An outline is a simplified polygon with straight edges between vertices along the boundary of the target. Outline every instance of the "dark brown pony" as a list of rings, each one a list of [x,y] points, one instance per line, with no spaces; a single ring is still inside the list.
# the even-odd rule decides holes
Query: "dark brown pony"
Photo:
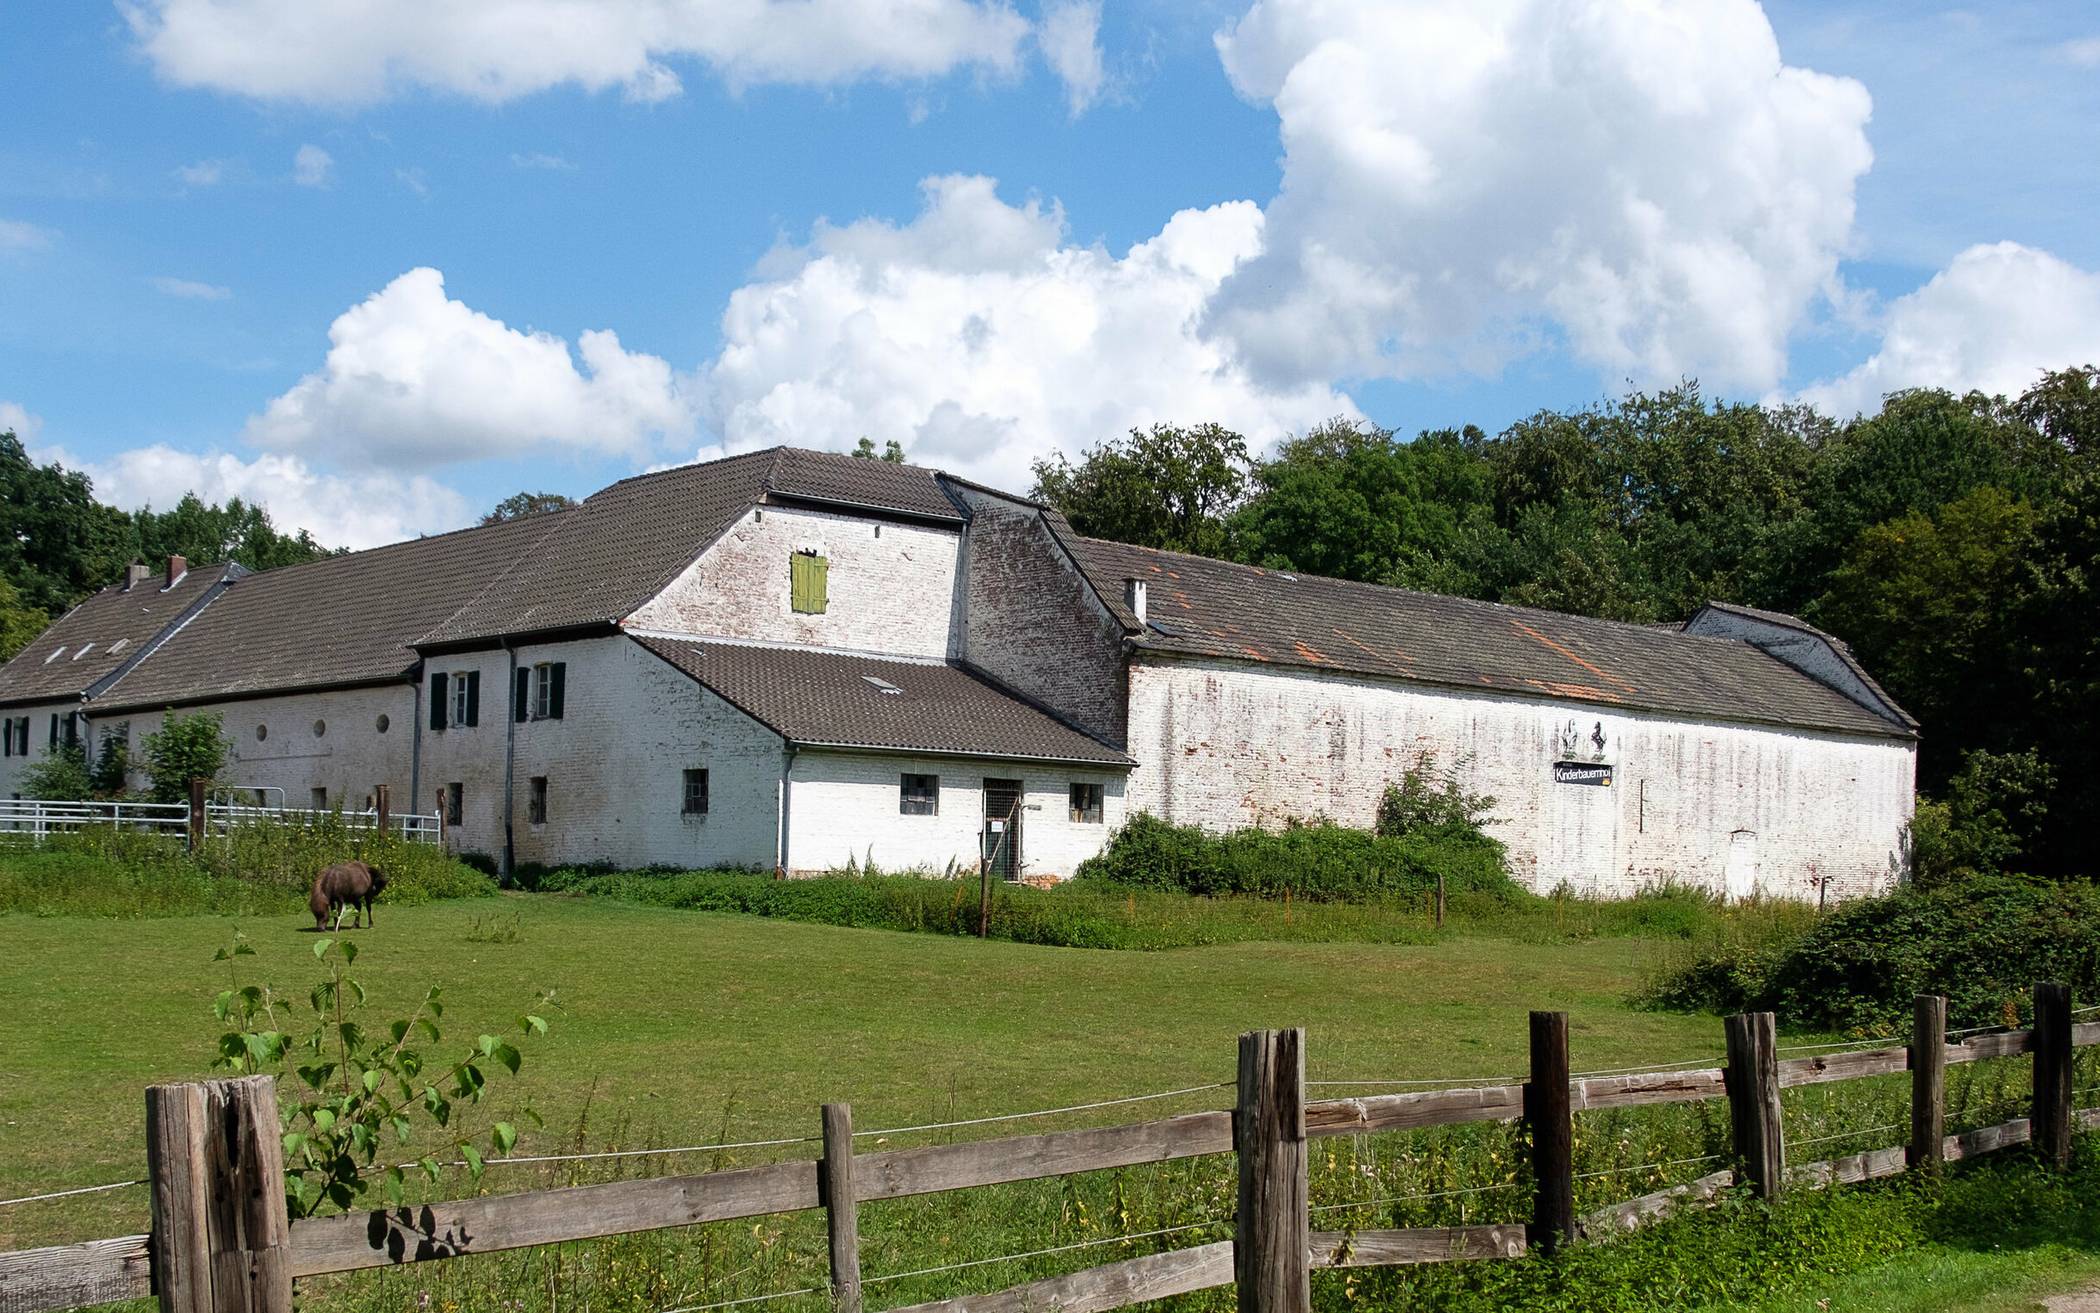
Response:
[[[334,928],[340,929],[341,915],[354,909],[357,913],[356,929],[373,925],[373,901],[388,885],[384,872],[361,861],[351,860],[327,867],[316,876],[310,892],[309,907],[315,917],[317,931],[327,929],[332,915]]]

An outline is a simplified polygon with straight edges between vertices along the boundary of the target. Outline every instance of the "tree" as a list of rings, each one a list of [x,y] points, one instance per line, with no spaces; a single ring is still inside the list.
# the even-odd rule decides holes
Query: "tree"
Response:
[[[878,459],[886,463],[901,464],[905,462],[905,454],[901,443],[894,439],[887,440],[879,456],[871,439],[863,435],[859,440],[855,450],[851,453],[854,457],[864,459]]]
[[[87,799],[91,792],[89,772],[83,747],[76,741],[64,741],[26,769],[20,777],[24,796],[38,800],[63,801]]]
[[[1185,428],[1156,423],[1150,430],[1132,429],[1127,438],[1110,440],[1084,453],[1076,466],[1062,454],[1034,462],[1034,497],[1062,512],[1083,535],[1203,555],[1224,555],[1228,540],[1225,519],[1244,495],[1251,462],[1244,438],[1211,422]]]
[[[128,516],[122,511],[96,503],[88,477],[55,464],[35,465],[13,431],[0,431],[0,573],[19,593],[18,605],[48,614],[60,614],[84,596],[112,581],[133,554],[134,541]]]
[[[24,604],[18,589],[4,577],[0,577],[0,663],[8,660],[28,645],[50,623],[46,611]]]
[[[88,769],[87,782],[90,796],[101,799],[121,798],[128,792],[129,760],[128,734],[104,733],[101,737],[93,765]]]
[[[2100,625],[2094,621],[2100,614],[2100,469],[2088,468],[2077,474],[2037,523],[2021,595],[2012,608],[2014,639],[2010,664],[2019,671],[2028,692],[2025,726],[2009,736],[2035,745],[2055,770],[2058,783],[2053,819],[2034,847],[2033,869],[2100,875],[2093,858],[2092,825],[2100,810]]]
[[[521,491],[502,500],[488,513],[481,518],[480,524],[487,525],[501,523],[547,512],[572,509],[578,504],[575,500],[563,494],[548,492],[533,492]]]
[[[2041,379],[2012,404],[2013,413],[2035,430],[2080,455],[2100,454],[2100,368],[2088,365],[2044,373]]]
[[[303,529],[289,535],[277,529],[264,507],[233,497],[222,506],[205,502],[193,493],[185,493],[170,511],[156,512],[149,506],[136,511],[131,518],[137,545],[134,555],[149,562],[178,554],[193,562],[235,562],[257,571],[313,561],[334,554]]]
[[[149,800],[168,804],[187,801],[191,779],[215,780],[223,768],[229,746],[222,734],[222,720],[219,713],[201,711],[185,715],[170,711],[164,717],[159,729],[144,738],[141,745],[145,757]]]

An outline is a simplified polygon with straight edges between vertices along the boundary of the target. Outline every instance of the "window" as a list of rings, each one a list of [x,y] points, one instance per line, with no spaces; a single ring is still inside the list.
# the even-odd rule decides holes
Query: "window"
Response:
[[[375,720],[375,732],[382,735],[388,732],[390,725],[390,717],[382,712]]]
[[[821,614],[826,612],[828,601],[828,558],[810,551],[798,551],[791,556],[791,609],[798,613]]]
[[[938,815],[939,780],[937,775],[905,773],[900,776],[900,815]]]
[[[1070,784],[1069,793],[1070,820],[1077,823],[1100,823],[1103,819],[1103,786],[1098,783],[1075,783]]]
[[[310,804],[312,809],[316,811],[326,811],[328,806],[326,787],[313,787],[311,791]]]
[[[451,782],[445,785],[444,794],[445,811],[444,817],[446,826],[457,826],[462,823],[463,811],[463,782]]]
[[[682,814],[692,816],[705,816],[709,811],[709,771],[704,768],[690,768],[683,771],[683,793]]]
[[[317,719],[313,722],[312,729],[313,735],[317,738],[323,737],[326,732],[326,725],[325,720]]]
[[[547,821],[548,777],[531,777],[529,781],[528,824],[543,825]]]
[[[268,736],[267,724],[258,723],[255,729],[255,737],[258,742],[265,741]]]
[[[478,724],[479,671],[434,672],[430,678],[430,706],[429,725],[432,730],[445,730],[448,726],[472,727]]]
[[[450,681],[451,692],[450,697],[451,703],[449,723],[456,726],[467,726],[473,723],[471,716],[474,709],[472,705],[478,682],[478,672],[454,672]]]
[[[531,720],[562,719],[564,710],[565,662],[539,663],[517,671],[514,692],[514,721],[521,722]]]

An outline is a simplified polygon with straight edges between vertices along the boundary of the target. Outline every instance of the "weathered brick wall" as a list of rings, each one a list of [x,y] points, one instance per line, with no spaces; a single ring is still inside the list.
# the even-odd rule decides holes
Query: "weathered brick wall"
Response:
[[[503,652],[432,658],[431,670],[481,670],[480,725],[425,733],[424,793],[457,779],[465,786],[465,807],[457,846],[498,855],[502,852],[505,736],[516,731],[512,816],[515,859],[522,864],[554,865],[601,862],[629,868],[648,865],[772,867],[777,845],[777,797],[784,755],[779,738],[625,637],[520,646],[516,660],[523,669],[545,660],[566,662],[563,717],[513,724],[509,664]],[[704,817],[683,815],[683,771],[703,767],[710,772],[710,812]],[[529,822],[530,780],[537,775],[548,779],[548,820],[541,826]]]
[[[1579,892],[1620,896],[1666,880],[1722,891],[1733,850],[1742,876],[1767,895],[1815,899],[1824,880],[1831,900],[1879,890],[1893,881],[1912,807],[1915,758],[1911,743],[1661,718],[1578,704],[1465,694],[1344,675],[1225,662],[1152,660],[1132,665],[1131,752],[1142,763],[1131,779],[1131,808],[1219,830],[1324,814],[1348,825],[1369,826],[1381,790],[1425,751],[1461,768],[1467,788],[1496,796],[1494,834],[1506,844],[1516,878],[1542,893],[1566,883]],[[1565,757],[1611,765],[1610,787],[1553,782],[1553,763]]]
[[[764,507],[749,512],[672,583],[626,621],[630,628],[691,635],[737,638],[939,658],[952,655],[960,536],[958,531],[807,510]],[[790,601],[790,556],[809,548],[828,559],[828,606],[822,614],[795,613]]]
[[[281,805],[293,808],[310,807],[314,788],[324,789],[326,806],[361,809],[382,782],[387,784],[395,811],[430,811],[428,798],[411,805],[410,790],[415,724],[415,691],[407,684],[258,697],[178,709],[177,715],[211,710],[219,713],[229,752],[219,781],[224,785],[282,789]],[[143,787],[143,740],[160,727],[164,712],[120,714],[103,712],[96,715],[94,731],[98,746],[103,734],[120,731],[128,724],[135,785]]]
[[[963,656],[982,670],[1108,743],[1121,745],[1126,733],[1122,632],[1031,508],[967,489],[958,489],[973,514],[965,540]]]
[[[1029,763],[908,755],[803,751],[797,754],[791,776],[789,861],[796,874],[817,874],[852,860],[865,864],[871,851],[881,869],[946,871],[951,861],[962,871],[976,871],[984,816],[983,785],[986,778],[1023,780],[1022,875],[1028,879],[1069,877],[1080,861],[1096,852],[1126,812],[1123,773]],[[900,775],[907,772],[939,776],[939,811],[935,816],[900,815]],[[1070,820],[1068,787],[1079,780],[1103,784],[1103,820],[1097,824]]]

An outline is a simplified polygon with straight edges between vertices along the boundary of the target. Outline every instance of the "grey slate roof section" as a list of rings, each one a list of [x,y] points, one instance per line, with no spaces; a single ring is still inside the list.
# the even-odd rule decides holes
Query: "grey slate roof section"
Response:
[[[1793,615],[1730,603],[1709,600],[1703,608],[1725,613],[1737,614],[1798,631],[1827,643],[1852,674],[1901,721],[1914,730],[1921,726],[1861,664],[1847,642]]]
[[[778,497],[893,512],[959,523],[964,517],[940,487],[935,472],[927,468],[783,447],[767,478],[766,491]]]
[[[1251,567],[1076,536],[1070,544],[1104,598],[1120,599],[1124,578],[1146,579],[1148,619],[1165,625],[1132,632],[1139,649],[1386,677],[1463,689],[1592,703],[1667,714],[1886,737],[1913,738],[1913,733],[1742,641]]]
[[[407,541],[352,554],[251,574],[235,581],[159,649],[97,699],[110,708],[153,707],[280,691],[405,679],[418,664],[413,639],[452,612],[486,580],[500,574],[573,511],[551,513]]]
[[[1131,765],[1130,759],[960,664],[919,663],[807,649],[637,636],[636,642],[794,744],[915,753],[1039,760],[1120,769]],[[876,679],[899,691],[887,693]]]
[[[222,581],[248,573],[237,565],[194,566],[171,588],[164,588],[164,575],[156,571],[127,592],[122,585],[111,585],[92,595],[63,615],[0,669],[0,705],[78,698],[93,691],[96,685],[125,669],[172,625],[208,596]]]

